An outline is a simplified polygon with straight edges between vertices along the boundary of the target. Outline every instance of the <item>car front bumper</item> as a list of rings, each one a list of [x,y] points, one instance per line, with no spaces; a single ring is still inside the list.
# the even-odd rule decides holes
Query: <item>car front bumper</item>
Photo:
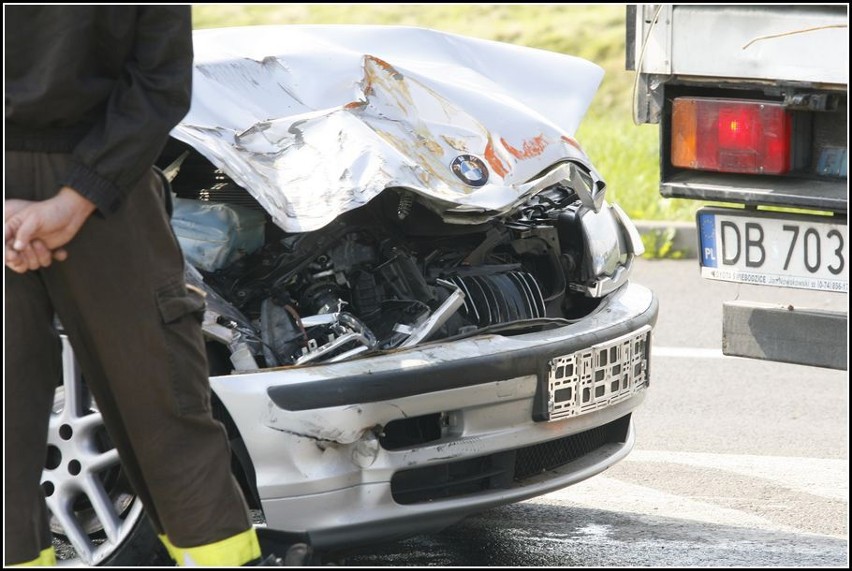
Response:
[[[428,344],[365,359],[300,368],[282,368],[214,378],[210,381],[241,433],[255,469],[257,486],[269,529],[308,533],[316,547],[347,547],[439,529],[482,509],[530,498],[570,485],[601,472],[627,455],[634,445],[630,414],[644,399],[649,377],[649,334],[659,309],[654,294],[642,286],[630,283],[605,298],[594,313],[571,324],[544,331],[509,336],[491,335]],[[595,384],[615,347],[625,347],[642,338],[641,360],[635,357],[617,368],[636,370],[636,382],[623,391],[613,379],[614,393]],[[573,386],[574,403],[561,411],[553,396],[566,393],[561,383],[565,361],[576,365],[585,360],[589,366]],[[393,436],[400,425],[407,437],[419,431],[423,436],[409,443]],[[579,404],[583,386],[594,393],[596,385],[601,396]]]

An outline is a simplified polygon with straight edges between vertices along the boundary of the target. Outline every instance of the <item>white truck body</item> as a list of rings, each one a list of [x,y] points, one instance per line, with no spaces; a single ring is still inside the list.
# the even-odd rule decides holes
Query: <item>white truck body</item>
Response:
[[[667,197],[726,203],[721,207],[703,207],[697,214],[699,260],[703,277],[723,281],[812,290],[841,297],[842,310],[827,312],[738,301],[724,304],[722,349],[725,354],[844,369],[848,360],[848,78],[849,66],[848,5],[662,5],[633,5],[627,8],[627,68],[637,71],[634,99],[634,122],[660,124],[660,192]]]

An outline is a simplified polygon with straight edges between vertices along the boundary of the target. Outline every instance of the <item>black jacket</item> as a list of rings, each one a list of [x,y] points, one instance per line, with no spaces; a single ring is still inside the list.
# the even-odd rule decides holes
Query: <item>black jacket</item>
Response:
[[[189,110],[192,66],[191,17],[190,6],[17,6],[4,6],[5,42],[5,150],[72,153],[74,165],[60,181],[93,201],[104,215],[113,212],[160,154],[170,131]]]

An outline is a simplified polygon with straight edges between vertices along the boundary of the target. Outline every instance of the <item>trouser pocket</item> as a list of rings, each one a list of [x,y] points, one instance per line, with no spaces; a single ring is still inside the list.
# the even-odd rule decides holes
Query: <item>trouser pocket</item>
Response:
[[[210,393],[207,363],[201,326],[206,300],[197,292],[187,288],[182,277],[158,289],[156,295],[164,333],[170,382],[179,413],[184,414],[210,410]]]

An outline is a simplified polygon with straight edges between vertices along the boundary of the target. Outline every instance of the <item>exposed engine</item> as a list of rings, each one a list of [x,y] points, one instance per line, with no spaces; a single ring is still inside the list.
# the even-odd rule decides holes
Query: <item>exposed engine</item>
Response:
[[[258,368],[344,360],[365,353],[413,346],[418,343],[486,331],[499,331],[548,326],[586,315],[598,302],[571,285],[590,279],[582,248],[573,242],[578,238],[576,213],[583,208],[575,191],[559,183],[539,193],[509,217],[477,225],[451,225],[415,201],[404,189],[389,189],[368,204],[343,215],[318,231],[288,235],[269,221],[265,226],[265,244],[258,250],[218,270],[202,272],[205,287],[222,297],[218,306],[208,298],[208,308],[217,314],[217,325],[232,330],[231,351],[241,343],[250,350]],[[217,184],[209,184],[199,193],[196,176],[172,182],[179,197],[242,205],[261,210],[247,193],[219,173]]]

